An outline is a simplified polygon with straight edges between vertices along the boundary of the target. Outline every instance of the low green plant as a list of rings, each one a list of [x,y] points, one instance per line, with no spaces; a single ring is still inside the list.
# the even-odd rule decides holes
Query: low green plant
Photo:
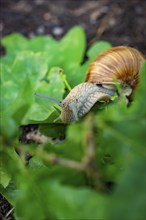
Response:
[[[2,43],[6,50],[6,55],[1,58],[1,139],[0,160],[1,164],[0,169],[0,193],[11,203],[14,208],[14,215],[17,220],[43,220],[48,219],[55,220],[89,220],[93,219],[98,220],[145,220],[145,149],[146,145],[145,132],[145,76],[146,64],[143,65],[140,76],[140,82],[135,94],[133,103],[127,108],[125,99],[123,98],[119,101],[115,99],[113,102],[105,107],[99,105],[97,111],[93,111],[77,123],[66,126],[61,123],[54,123],[54,119],[58,118],[59,110],[51,102],[34,97],[35,92],[42,93],[60,99],[66,95],[65,85],[63,79],[64,77],[71,88],[84,81],[85,73],[89,64],[99,54],[103,51],[111,47],[110,43],[102,41],[97,42],[86,52],[87,61],[83,63],[85,55],[86,45],[86,40],[84,32],[81,27],[73,27],[59,42],[48,36],[40,36],[32,39],[28,39],[17,33],[7,36],[2,39]],[[57,137],[61,134],[65,135],[65,140],[57,145],[50,141],[42,145],[31,144],[25,145],[19,141],[20,130],[20,126],[32,124],[39,124],[39,129],[42,133],[53,137]],[[28,153],[32,156],[28,163],[25,158]],[[60,68],[65,71],[60,75]]]

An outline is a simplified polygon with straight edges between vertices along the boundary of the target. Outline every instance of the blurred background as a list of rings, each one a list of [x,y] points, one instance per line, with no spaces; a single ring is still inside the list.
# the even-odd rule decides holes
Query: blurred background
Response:
[[[134,47],[138,49],[146,55],[146,0],[73,0],[0,0],[0,34],[1,38],[12,33],[16,32],[20,33],[29,38],[32,38],[39,35],[50,35],[59,40],[69,29],[75,25],[81,25],[85,31],[87,39],[87,48],[89,48],[94,41],[103,40],[109,41],[113,46],[120,45],[126,45]],[[0,194],[0,213],[6,214],[12,209],[10,205]],[[0,54],[3,55],[5,51],[1,44],[0,49]],[[13,217],[9,215],[9,219],[13,219]]]
[[[94,42],[98,40],[106,40],[112,43],[113,46],[120,45],[127,45],[135,47],[145,54],[146,54],[146,45],[145,41],[146,37],[146,0],[129,0],[131,1],[123,0],[12,0],[1,0],[0,14],[1,14],[0,28],[1,36],[4,36],[14,32],[19,32],[30,38],[31,38],[37,35],[52,35],[56,39],[60,39],[65,34],[68,29],[77,24],[82,26],[86,32],[88,47]],[[1,54],[3,54],[4,50],[1,46]]]

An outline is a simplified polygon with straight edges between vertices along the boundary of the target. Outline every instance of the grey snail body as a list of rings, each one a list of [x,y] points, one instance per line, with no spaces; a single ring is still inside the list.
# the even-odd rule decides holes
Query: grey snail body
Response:
[[[102,53],[98,56],[95,59],[90,65],[87,71],[86,75],[85,82],[78,85],[74,87],[64,100],[60,101],[50,97],[45,97],[50,100],[54,101],[62,107],[62,110],[60,116],[61,120],[66,124],[77,121],[82,117],[87,114],[96,102],[100,100],[109,100],[111,96],[116,94],[116,90],[115,80],[121,86],[122,92],[127,98],[131,97],[138,83],[139,77],[139,73],[141,66],[144,61],[143,55],[137,50],[133,48],[124,46],[117,46],[119,47],[114,47]],[[38,96],[44,97],[43,95],[35,94]]]
[[[97,101],[98,100],[105,100],[109,98],[114,95],[115,95],[115,91],[111,89],[107,89],[93,83],[89,83],[88,82],[80,84],[79,85],[73,88],[73,89],[68,95],[62,102],[62,105],[63,111],[62,111],[60,116],[61,120],[65,123],[76,121],[78,120],[90,111],[90,110]]]

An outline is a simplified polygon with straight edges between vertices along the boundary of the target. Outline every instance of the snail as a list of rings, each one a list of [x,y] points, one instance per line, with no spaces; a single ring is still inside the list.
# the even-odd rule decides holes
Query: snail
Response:
[[[100,100],[104,100],[104,101],[108,100],[113,96],[117,94],[117,88],[116,83],[118,83],[121,89],[122,93],[126,97],[130,100],[136,87],[137,87],[139,79],[139,75],[140,69],[144,60],[144,56],[136,49],[130,47],[124,46],[118,46],[109,49],[96,57],[94,61],[90,64],[85,77],[85,82],[78,85],[73,88],[64,100],[59,100],[46,96],[38,94],[34,95],[51,100],[55,102],[63,108],[60,115],[60,119],[66,124],[77,121],[82,117],[87,114],[96,102]]]

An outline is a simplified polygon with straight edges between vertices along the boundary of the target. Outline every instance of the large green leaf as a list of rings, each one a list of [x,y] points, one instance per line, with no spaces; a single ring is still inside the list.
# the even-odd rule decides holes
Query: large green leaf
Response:
[[[16,56],[18,54],[22,51],[27,50],[29,50],[29,40],[22,35],[17,33],[13,33],[9,35],[4,37],[2,40],[2,45],[5,47],[7,55],[6,55],[2,58],[2,62],[8,65],[11,65],[13,63]]]
[[[115,191],[109,200],[107,206],[107,210],[106,215],[109,217],[106,219],[115,220],[128,220],[130,219],[135,220],[139,219],[144,220],[146,216],[145,209],[145,188],[146,184],[145,163],[145,158],[135,157],[135,160],[130,163],[129,164],[129,165],[125,171],[120,177],[118,181],[117,186]]]
[[[5,187],[7,186],[11,178],[16,181],[17,184],[19,181],[19,175],[17,177],[16,173],[19,174],[22,172],[22,173],[24,172],[24,168],[23,163],[21,160],[13,147],[11,148],[4,148],[2,145],[0,151],[1,171],[3,176],[4,172],[7,177],[7,179],[1,179],[1,184]]]
[[[120,173],[120,169],[124,166],[126,166],[129,161],[137,154],[141,156],[145,154],[145,144],[146,140],[145,135],[145,93],[145,65],[144,65],[141,72],[141,76],[140,83],[137,89],[132,105],[128,109],[127,107],[125,99],[119,100],[115,100],[115,102],[110,105],[103,111],[98,114],[96,124],[97,122],[99,132],[97,137],[97,142],[100,143],[97,149],[101,162],[101,165],[105,173],[106,178],[110,180],[117,178]],[[105,155],[110,156],[112,163],[104,164],[102,160],[104,160]],[[144,107],[141,111],[141,104]]]
[[[78,67],[71,70],[71,76],[72,76],[70,80],[69,78],[69,82],[70,82],[72,86],[74,86],[80,83],[84,82],[85,78],[85,75],[89,66],[93,61],[95,58],[97,56],[102,52],[110,48],[111,46],[111,44],[105,41],[100,41],[95,43],[94,43],[87,52],[87,61],[82,65],[78,66]]]
[[[6,36],[2,39],[2,43],[5,48],[6,48],[6,52],[9,53],[11,53],[15,51],[16,52],[23,50],[27,50],[28,48],[28,44],[29,40],[22,35],[17,33],[13,33],[13,34]]]
[[[98,219],[103,218],[104,214],[104,208],[103,204],[104,200],[104,196],[99,195],[93,191],[89,189],[85,188],[79,188],[71,187],[60,184],[56,181],[50,180],[50,176],[45,169],[41,170],[39,168],[38,172],[34,176],[34,171],[32,170],[28,179],[27,180],[27,185],[22,184],[20,187],[20,191],[17,195],[16,200],[15,211],[18,218],[23,219],[55,219],[87,219],[85,220],[94,219]],[[23,210],[24,203],[25,205],[25,213]],[[31,201],[31,203],[28,202]],[[94,213],[93,211],[94,208]]]
[[[108,42],[97,42],[91,46],[87,52],[87,61],[81,65],[85,54],[84,53],[86,45],[84,32],[81,27],[77,26],[70,30],[59,42],[48,36],[42,36],[36,37],[30,40],[18,34],[13,34],[4,38],[3,43],[7,51],[6,55],[2,58],[1,73],[1,113],[2,118],[1,129],[1,142],[2,146],[0,152],[1,168],[1,180],[0,191],[14,207],[16,219],[56,219],[60,220],[69,219],[101,219],[108,220],[112,219],[125,220],[144,220],[145,216],[145,199],[144,195],[145,191],[145,134],[145,64],[143,67],[140,76],[140,83],[134,95],[134,100],[128,108],[124,98],[114,100],[109,103],[97,103],[97,107],[79,122],[65,126],[62,124],[53,122],[56,117],[59,116],[59,107],[51,101],[34,96],[35,92],[53,97],[59,99],[63,99],[65,90],[65,86],[62,78],[60,74],[60,68],[64,68],[64,73],[69,83],[72,87],[84,81],[85,73],[89,65],[97,55],[111,46]],[[39,130],[44,134],[55,138],[59,136],[65,139],[57,144],[50,141],[42,146],[32,144],[25,146],[18,142],[19,132],[18,134],[19,126],[31,123],[39,123]],[[87,162],[85,170],[68,165],[70,164],[77,164],[81,166],[81,162]],[[97,183],[101,183],[102,189],[97,187]],[[51,161],[52,155],[57,161]],[[24,159],[31,156],[30,160]],[[14,149],[17,148],[18,155]]]
[[[11,68],[11,73],[16,83],[20,84],[18,85],[22,85],[22,84],[27,77],[29,77],[31,81],[33,86],[36,86],[39,82],[40,80],[44,78],[48,70],[48,59],[45,53],[34,53],[29,51],[25,51],[20,53],[17,55]]]
[[[11,178],[8,173],[7,173],[5,169],[2,161],[1,160],[0,173],[0,183],[5,189],[7,187],[11,179]]]
[[[51,69],[48,75],[47,81],[41,81],[35,92],[34,90],[34,94],[36,92],[44,95],[56,98],[61,100],[64,92],[64,84],[61,78],[59,73],[60,68],[56,67],[55,67]],[[50,101],[46,99],[42,99],[38,97],[35,97],[35,102],[34,102],[28,115],[29,120],[36,121],[42,121],[46,119],[55,111],[56,111],[53,106],[55,104]]]
[[[52,38],[53,37],[47,36],[38,36],[36,37],[31,39],[29,43],[29,49],[33,51],[34,52],[47,52],[49,57],[50,56],[51,56],[54,51],[55,53],[54,49],[55,51],[56,46],[58,46],[59,42]]]
[[[84,54],[86,42],[85,41],[85,35],[83,31],[79,26],[75,27],[68,32],[68,34],[63,37],[60,43],[60,50],[61,54],[59,54],[59,56],[61,55],[63,59],[64,63],[63,61],[64,68],[66,67],[70,69],[71,68],[73,67],[74,68],[82,62]]]
[[[107,50],[113,46],[108,42],[106,41],[97,41],[99,42],[94,43],[87,52],[87,56],[91,59],[89,60],[93,59],[92,60],[97,56],[101,54],[103,52]]]

